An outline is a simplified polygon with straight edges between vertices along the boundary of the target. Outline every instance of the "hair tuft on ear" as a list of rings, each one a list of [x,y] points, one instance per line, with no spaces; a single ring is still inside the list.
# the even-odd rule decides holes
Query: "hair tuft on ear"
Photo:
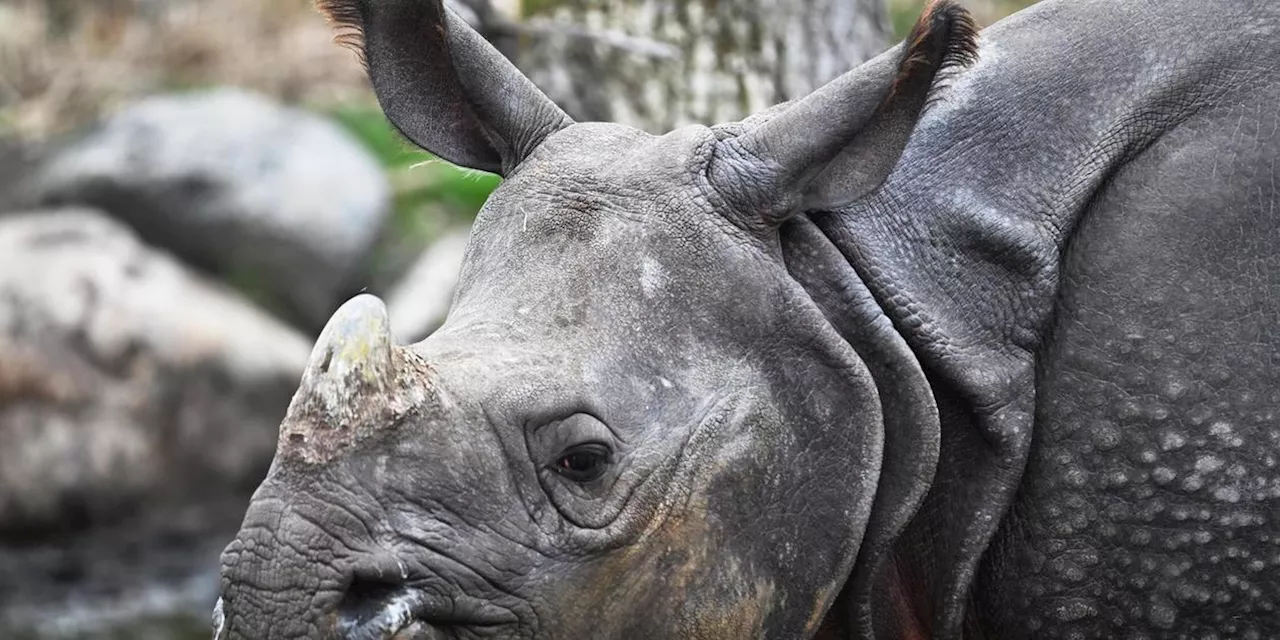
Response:
[[[948,47],[943,60],[943,70],[970,66],[976,62],[978,57],[978,28],[971,14],[958,5],[949,5],[948,12],[953,14],[951,25],[952,32]]]
[[[885,98],[886,102],[892,100],[900,93],[921,83],[932,87],[926,104],[932,103],[946,86],[945,80],[950,72],[972,65],[978,59],[978,29],[970,13],[952,0],[934,0],[922,13],[905,40],[906,44],[893,86]]]
[[[365,40],[363,28],[364,18],[362,11],[362,0],[315,0],[315,5],[318,11],[323,14],[334,31],[333,41],[341,46],[354,52],[363,67],[368,71],[368,64],[365,47]]]

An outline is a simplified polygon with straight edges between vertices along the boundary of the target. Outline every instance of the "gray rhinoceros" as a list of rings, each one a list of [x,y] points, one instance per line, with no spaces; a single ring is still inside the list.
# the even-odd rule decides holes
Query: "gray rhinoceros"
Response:
[[[506,176],[476,221],[453,307],[443,328],[415,346],[393,346],[381,302],[362,295],[337,312],[319,341],[281,432],[275,462],[224,557],[217,638],[495,638],[560,639],[1280,637],[1280,123],[1280,3],[1264,0],[1134,2],[1049,0],[977,34],[965,11],[945,1],[930,6],[905,42],[808,96],[737,123],[651,135],[615,124],[575,123],[437,0],[326,0],[323,5],[364,55],[384,112],[409,139],[451,162]]]

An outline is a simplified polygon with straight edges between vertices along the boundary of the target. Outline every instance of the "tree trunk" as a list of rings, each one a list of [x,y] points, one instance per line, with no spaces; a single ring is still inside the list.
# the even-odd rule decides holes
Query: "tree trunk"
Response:
[[[659,133],[687,124],[732,121],[779,102],[802,96],[888,47],[889,22],[884,0],[518,0],[498,0],[495,13],[516,19],[505,28],[489,29],[489,35],[541,87],[578,121],[615,121]]]

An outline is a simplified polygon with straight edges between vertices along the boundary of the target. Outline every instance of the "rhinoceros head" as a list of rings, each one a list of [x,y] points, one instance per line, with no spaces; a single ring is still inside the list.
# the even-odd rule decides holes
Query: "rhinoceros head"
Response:
[[[864,365],[786,268],[777,227],[795,211],[844,203],[879,185],[895,162],[940,70],[968,51],[972,32],[964,12],[951,5],[932,6],[908,42],[806,98],[746,122],[714,128],[689,126],[659,137],[614,124],[574,123],[471,29],[435,0],[332,0],[324,5],[364,57],[383,109],[403,135],[446,160],[505,176],[476,221],[455,300],[445,325],[419,345],[392,345],[382,303],[366,295],[340,308],[322,334],[282,429],[276,459],[223,559],[223,598],[215,615],[217,638],[793,638],[816,633],[852,570],[876,492],[884,431],[876,387]]]

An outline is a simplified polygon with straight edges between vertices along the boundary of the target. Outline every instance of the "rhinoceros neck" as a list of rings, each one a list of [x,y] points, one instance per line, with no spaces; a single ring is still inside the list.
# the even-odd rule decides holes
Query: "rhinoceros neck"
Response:
[[[819,308],[837,334],[855,351],[875,381],[884,433],[880,473],[871,510],[852,575],[847,580],[836,615],[848,619],[869,621],[879,594],[888,593],[879,582],[891,565],[892,546],[916,511],[929,488],[936,469],[939,449],[939,421],[932,389],[917,358],[851,264],[809,218],[801,216],[788,222],[782,229],[784,254],[789,271]],[[847,622],[841,620],[835,626],[853,637],[866,637],[865,629],[847,628]]]
[[[1034,422],[1036,357],[1054,313],[1062,254],[1078,223],[1114,172],[1239,79],[1225,78],[1226,70],[1246,66],[1221,64],[1228,37],[1207,45],[1203,25],[1217,22],[1192,2],[1160,16],[1139,7],[1087,0],[1074,3],[1047,3],[989,29],[983,36],[977,65],[955,76],[920,122],[895,171],[876,194],[840,212],[810,212],[808,219],[848,262],[850,276],[867,288],[926,374],[941,415],[941,443],[934,481],[918,512],[896,544],[908,582],[927,586],[913,597],[931,632],[946,638],[959,633],[968,592],[981,556],[1011,504],[1027,458]],[[931,528],[946,522],[945,537]]]

